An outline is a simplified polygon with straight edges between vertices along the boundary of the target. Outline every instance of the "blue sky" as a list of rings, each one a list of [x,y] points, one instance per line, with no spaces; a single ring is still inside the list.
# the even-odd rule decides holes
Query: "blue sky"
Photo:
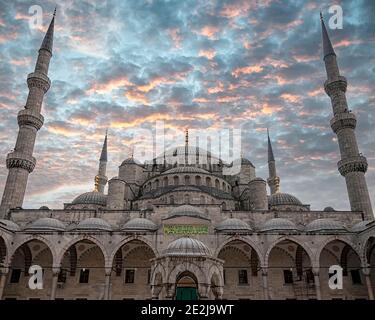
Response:
[[[329,124],[332,114],[330,101],[322,89],[326,77],[322,58],[319,10],[329,19],[328,7],[339,3],[343,9],[343,30],[328,30],[338,57],[341,72],[348,80],[348,104],[358,118],[357,137],[361,151],[367,156],[369,164],[367,179],[373,203],[375,191],[374,82],[375,74],[375,23],[372,15],[375,10],[375,1],[353,1],[246,1],[138,0],[78,1],[68,0],[58,4],[55,26],[54,52],[49,73],[52,85],[45,98],[42,112],[46,122],[38,134],[34,155],[37,159],[37,167],[30,176],[24,207],[39,208],[42,204],[57,209],[80,193],[92,190],[105,129],[109,127],[109,152],[108,177],[116,176],[121,161],[129,156],[133,142],[132,132],[138,128],[153,128],[156,121],[165,121],[166,127],[174,129],[241,128],[243,152],[256,166],[258,177],[267,178],[267,152],[266,127],[270,128],[282,191],[293,194],[317,210],[329,205],[339,209],[349,209],[344,179],[338,173],[336,164],[340,157],[337,142]],[[8,1],[0,0],[0,190],[2,194],[6,177],[5,156],[14,146],[17,133],[17,113],[25,104],[28,92],[26,81],[27,74],[33,71],[38,50],[54,9],[55,1]],[[35,31],[29,28],[29,7],[38,4],[43,10],[43,26]]]

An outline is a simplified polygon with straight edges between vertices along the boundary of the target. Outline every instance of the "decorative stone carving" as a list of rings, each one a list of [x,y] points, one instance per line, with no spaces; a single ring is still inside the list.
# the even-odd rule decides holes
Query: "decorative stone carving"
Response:
[[[6,164],[8,169],[13,168],[21,168],[27,170],[30,174],[34,169],[36,164],[36,160],[34,157],[25,155],[21,153],[15,151],[8,154],[6,160]]]
[[[50,80],[46,75],[39,73],[30,73],[27,78],[27,82],[29,89],[35,87],[42,89],[44,92],[45,94],[49,89],[51,84]]]
[[[324,88],[326,93],[330,96],[338,92],[338,91],[345,92],[346,92],[347,86],[347,81],[345,77],[341,76],[340,76],[335,80],[331,81],[327,80],[324,84]]]
[[[333,131],[337,134],[338,131],[343,129],[346,128],[350,128],[354,130],[356,126],[356,118],[354,114],[349,112],[345,113],[336,114],[332,119],[331,118],[330,124]]]
[[[341,175],[344,176],[349,173],[352,172],[361,172],[365,173],[367,170],[368,164],[366,158],[363,156],[355,156],[357,157],[352,157],[340,160],[337,165],[338,165],[338,169]]]
[[[22,109],[18,114],[18,118],[17,116],[19,126],[27,125],[35,127],[38,131],[41,128],[44,122],[44,117],[40,114],[32,110],[28,109]]]

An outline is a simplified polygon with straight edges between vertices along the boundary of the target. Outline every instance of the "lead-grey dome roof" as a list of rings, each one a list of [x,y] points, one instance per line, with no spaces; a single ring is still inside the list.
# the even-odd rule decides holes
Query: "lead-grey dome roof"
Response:
[[[294,222],[284,218],[273,218],[264,222],[260,229],[260,231],[267,231],[286,230],[290,230],[294,231],[298,229]]]
[[[183,167],[178,167],[167,170],[162,174],[170,174],[187,173],[195,173],[210,174],[209,172],[201,168],[192,166],[181,166]]]
[[[342,223],[339,222],[329,218],[322,218],[320,219],[313,220],[313,221],[306,225],[305,230],[307,232],[331,231],[346,231]]]
[[[302,205],[301,201],[294,196],[287,193],[276,193],[272,195],[270,195],[268,200],[270,206],[281,205]]]
[[[176,240],[169,244],[166,250],[165,249],[165,254],[169,256],[210,256],[211,253],[208,247],[202,242],[196,239],[185,237]]]
[[[356,232],[360,232],[366,229],[367,228],[367,224],[368,224],[373,221],[375,220],[364,220],[366,221],[361,221],[355,224],[351,227],[351,231]]]
[[[20,227],[14,222],[10,220],[2,219],[0,219],[0,226],[1,226],[8,230],[13,231],[20,231]]]
[[[59,220],[53,218],[49,218],[45,217],[47,218],[40,218],[25,227],[24,230],[29,231],[65,231],[65,225]]]
[[[207,219],[204,214],[199,208],[189,205],[182,205],[172,209],[169,213],[168,217],[185,216],[195,217]]]
[[[72,230],[81,230],[100,231],[112,231],[112,228],[109,223],[102,219],[98,218],[88,218],[79,222],[77,226],[72,228]]]
[[[126,231],[154,231],[158,228],[156,224],[150,220],[145,218],[134,218],[125,223],[121,229],[121,230]]]
[[[245,222],[237,218],[230,218],[221,222],[216,228],[217,231],[220,231],[225,232],[225,231],[229,232],[233,231],[234,232],[248,232],[252,231],[251,227]]]
[[[91,204],[104,206],[106,205],[107,197],[107,196],[100,192],[96,191],[90,191],[92,192],[87,192],[80,195],[75,198],[72,202],[72,204]]]

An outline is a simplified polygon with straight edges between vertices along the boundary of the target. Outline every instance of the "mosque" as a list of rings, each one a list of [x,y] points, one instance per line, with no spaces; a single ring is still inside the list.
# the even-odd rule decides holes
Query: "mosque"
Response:
[[[340,74],[335,53],[322,18],[323,55],[327,77],[324,88],[331,101],[334,114],[329,124],[337,136],[341,155],[337,168],[346,181],[351,211],[338,211],[329,206],[322,211],[314,211],[295,196],[284,192],[278,174],[270,137],[268,135],[268,158],[269,176],[266,181],[256,175],[256,169],[250,160],[239,155],[240,171],[235,175],[225,175],[225,168],[231,166],[211,152],[190,145],[187,138],[185,145],[166,151],[149,163],[141,163],[132,157],[124,160],[119,167],[118,175],[108,180],[106,175],[108,138],[106,134],[99,160],[98,172],[94,180],[94,190],[79,195],[69,203],[62,204],[60,209],[50,209],[45,206],[38,209],[22,208],[28,177],[36,165],[33,150],[37,132],[43,126],[42,105],[44,96],[51,86],[48,71],[53,46],[55,14],[40,48],[34,71],[27,76],[29,92],[26,104],[17,117],[19,128],[16,146],[6,157],[8,173],[0,208],[0,299],[88,299],[92,300],[163,299],[189,300],[204,299],[252,299],[256,300],[279,299],[365,299],[374,300],[375,274],[375,222],[365,176],[368,164],[365,157],[359,152],[355,134],[356,117],[348,108],[346,98],[347,79]],[[29,267],[38,264],[43,270],[43,288],[32,290],[29,286]],[[331,289],[329,285],[329,268],[334,264],[342,267],[343,288]]]

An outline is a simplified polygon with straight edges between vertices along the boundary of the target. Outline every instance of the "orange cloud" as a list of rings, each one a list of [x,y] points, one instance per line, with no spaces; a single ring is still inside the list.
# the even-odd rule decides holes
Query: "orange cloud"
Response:
[[[129,100],[142,103],[147,105],[149,101],[148,100],[146,96],[142,93],[136,91],[132,91],[130,90],[125,93],[126,98]]]
[[[221,16],[227,18],[235,18],[239,16],[242,16],[247,14],[251,6],[251,5],[250,1],[242,1],[241,3],[233,4],[228,4],[224,6],[220,13]]]
[[[281,95],[281,98],[288,102],[295,103],[301,102],[300,101],[300,97],[297,95],[286,93],[285,93]]]
[[[199,56],[201,56],[205,57],[210,60],[214,58],[216,54],[216,51],[213,49],[209,49],[207,50],[200,50],[199,52]]]
[[[119,77],[121,78],[111,79],[109,82],[105,83],[94,83],[91,87],[86,93],[91,94],[91,93],[104,94],[123,87],[126,86],[132,85],[132,83],[125,77]]]
[[[224,90],[224,86],[222,82],[218,82],[216,86],[215,87],[211,87],[207,89],[208,93],[213,94],[221,92],[225,91]]]
[[[219,32],[219,28],[214,26],[210,26],[208,25],[206,26],[205,26],[201,29],[197,31],[197,33],[203,36],[207,37],[211,39],[214,39],[216,34],[217,33]]]
[[[273,113],[281,110],[281,107],[279,106],[274,105],[270,105],[270,104],[266,102],[267,103],[263,103],[261,111],[264,115],[265,114],[269,115]]]
[[[233,76],[237,78],[239,76],[242,74],[247,74],[258,73],[262,71],[263,71],[263,67],[259,65],[252,65],[254,66],[249,66],[235,69],[232,73]]]
[[[12,59],[10,62],[10,64],[18,66],[22,66],[30,64],[31,60],[31,58],[21,58],[19,59]]]

